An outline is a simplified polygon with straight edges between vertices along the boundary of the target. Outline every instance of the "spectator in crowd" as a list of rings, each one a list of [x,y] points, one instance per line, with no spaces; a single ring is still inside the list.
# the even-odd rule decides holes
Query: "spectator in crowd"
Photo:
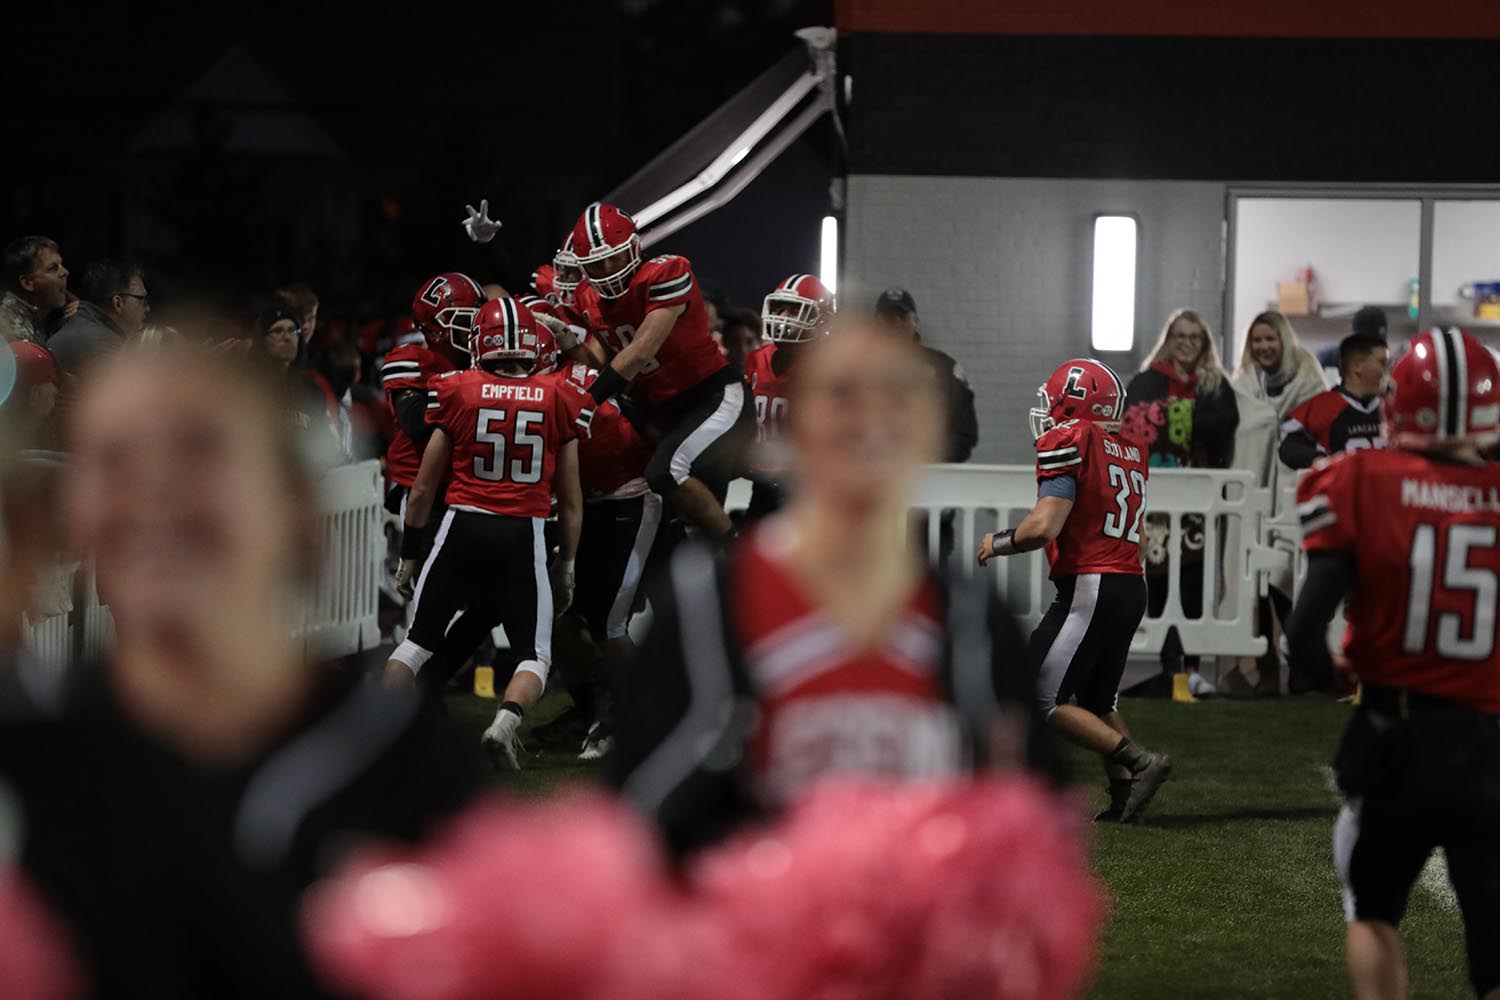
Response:
[[[274,303],[298,317],[301,335],[305,343],[310,344],[314,342],[318,327],[319,299],[315,292],[305,283],[297,282],[278,289],[274,296]]]
[[[150,299],[139,266],[106,259],[89,264],[83,273],[79,289],[82,300],[75,315],[62,324],[46,342],[63,374],[73,378],[79,377],[90,363],[118,348],[126,339],[138,336],[150,312]]]
[[[344,454],[343,438],[330,407],[328,396],[306,370],[306,343],[301,335],[298,317],[287,309],[273,305],[262,311],[256,320],[248,356],[263,365],[280,385],[288,407],[284,416],[321,465],[339,464]]]
[[[0,298],[0,337],[7,341],[26,340],[43,344],[49,315],[65,308],[68,303],[67,281],[69,273],[63,262],[59,246],[54,240],[41,236],[27,236],[15,240],[6,245],[0,257],[0,280],[5,292]]]
[[[724,320],[720,341],[721,349],[730,363],[743,369],[745,356],[761,345],[761,317],[753,310],[741,307],[730,312]]]
[[[58,366],[47,348],[29,341],[13,341],[8,346],[15,363],[15,378],[9,397],[0,402],[7,409],[12,431],[24,448],[51,450],[55,444],[52,421],[56,405],[60,380]]]
[[[889,289],[881,294],[875,304],[876,315],[892,330],[918,344],[923,358],[933,370],[946,405],[947,438],[941,461],[952,463],[966,463],[978,441],[978,430],[974,394],[963,369],[950,355],[922,343],[920,318],[912,295],[904,289]]]
[[[1282,462],[1292,469],[1308,469],[1318,458],[1360,448],[1384,446],[1381,404],[1381,394],[1389,361],[1387,342],[1368,333],[1356,333],[1342,339],[1339,346],[1341,385],[1318,394],[1291,411],[1283,424],[1279,455]]]
[[[708,319],[710,332],[716,337],[720,336],[723,330],[725,320],[734,310],[730,302],[726,290],[721,286],[711,282],[699,282]]]
[[[1385,311],[1381,306],[1367,305],[1358,309],[1351,319],[1351,334],[1385,342],[1388,338],[1388,324]],[[1321,347],[1317,353],[1318,360],[1327,373],[1337,372],[1340,363],[1338,342]]]
[[[297,937],[301,892],[364,839],[414,841],[466,803],[476,783],[469,757],[411,700],[361,682],[357,672],[313,667],[295,630],[299,609],[314,598],[321,564],[312,473],[280,417],[286,407],[272,378],[228,354],[180,347],[124,351],[99,368],[72,414],[73,461],[62,491],[72,545],[92,558],[116,628],[113,649],[103,663],[76,667],[55,699],[0,730],[0,771],[24,820],[18,860],[67,924],[89,967],[93,995],[111,997],[327,997],[307,967]]]
[[[1294,409],[1327,388],[1321,365],[1314,356],[1299,344],[1290,322],[1278,311],[1266,311],[1253,318],[1247,331],[1242,356],[1231,381],[1237,395],[1236,403],[1240,418],[1235,441],[1235,467],[1255,473],[1259,485],[1278,497],[1280,488],[1295,481],[1276,456],[1280,427]],[[1285,578],[1271,581],[1268,596],[1259,599],[1257,616],[1260,634],[1268,639],[1268,649],[1259,659],[1259,675],[1253,692],[1259,695],[1274,695],[1280,692],[1280,663],[1273,629],[1274,619],[1284,622],[1291,609],[1290,596],[1293,584],[1289,567]],[[1227,694],[1249,694],[1249,686],[1237,667],[1221,678],[1220,689]]]
[[[340,438],[346,461],[358,461],[384,455],[384,438],[388,432],[379,415],[389,416],[389,408],[383,405],[383,397],[361,383],[362,358],[357,348],[346,340],[330,344],[320,352],[312,373],[315,382],[325,394],[325,401]]]
[[[1192,309],[1179,309],[1170,315],[1146,362],[1127,387],[1127,403],[1121,433],[1146,445],[1152,468],[1228,468],[1232,464],[1235,434],[1239,419],[1235,393],[1221,363],[1218,345],[1207,323]],[[1182,518],[1179,561],[1180,599],[1183,613],[1190,618],[1202,617],[1204,581],[1203,551],[1206,526],[1202,516],[1188,514]],[[1165,608],[1172,557],[1168,550],[1170,524],[1167,515],[1148,515],[1144,522],[1147,568],[1148,616],[1159,617]],[[1199,656],[1186,655],[1176,628],[1170,630],[1160,655],[1164,673],[1171,675],[1187,670],[1189,691],[1194,695],[1214,694],[1214,686],[1199,675]]]

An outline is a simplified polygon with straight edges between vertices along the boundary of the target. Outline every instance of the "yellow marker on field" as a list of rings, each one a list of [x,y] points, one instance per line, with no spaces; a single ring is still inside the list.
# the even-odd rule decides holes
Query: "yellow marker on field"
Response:
[[[1185,673],[1177,673],[1172,676],[1172,701],[1177,702],[1195,702],[1199,700],[1191,693],[1189,685],[1189,675]]]
[[[479,697],[493,700],[496,696],[494,686],[494,669],[490,666],[478,666],[474,672],[474,694]]]

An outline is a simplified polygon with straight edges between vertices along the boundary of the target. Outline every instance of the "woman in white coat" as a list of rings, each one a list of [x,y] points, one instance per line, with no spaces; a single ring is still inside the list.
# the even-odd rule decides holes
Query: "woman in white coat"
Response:
[[[1270,489],[1277,503],[1283,488],[1295,483],[1295,472],[1281,463],[1277,454],[1281,426],[1295,407],[1328,387],[1317,358],[1299,344],[1287,318],[1278,311],[1264,311],[1253,318],[1247,332],[1241,359],[1231,378],[1241,415],[1235,446],[1235,467],[1256,473],[1260,485]],[[1268,651],[1259,658],[1259,676],[1254,688],[1257,695],[1279,694],[1279,661],[1272,635],[1272,613],[1283,620],[1290,610],[1291,572],[1271,581],[1268,597],[1259,601],[1258,618],[1260,634],[1268,637]],[[1226,679],[1226,693],[1245,686],[1232,676]]]

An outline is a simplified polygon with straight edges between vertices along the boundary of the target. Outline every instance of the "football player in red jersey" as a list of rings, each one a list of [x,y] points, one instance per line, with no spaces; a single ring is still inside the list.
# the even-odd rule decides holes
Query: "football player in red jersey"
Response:
[[[1344,890],[1348,967],[1357,997],[1405,998],[1409,993],[1404,955],[1397,932],[1411,888],[1433,850],[1442,847],[1465,924],[1472,985],[1485,1000],[1500,999],[1500,681],[1500,652],[1496,639],[1500,568],[1500,466],[1483,462],[1479,451],[1500,436],[1500,370],[1483,344],[1456,329],[1420,333],[1394,368],[1383,406],[1388,448],[1349,451],[1315,467],[1298,483],[1298,502],[1309,569],[1287,630],[1294,663],[1323,686],[1331,686],[1336,670],[1326,640],[1328,623],[1346,595],[1345,665],[1364,682],[1362,700],[1344,736],[1335,766],[1346,801],[1334,829],[1334,857]]]
[[[817,277],[807,274],[795,274],[782,281],[763,301],[762,331],[769,343],[747,354],[744,373],[753,395],[757,423],[756,442],[749,465],[753,487],[746,518],[753,520],[779,509],[784,500],[788,467],[780,430],[786,414],[789,377],[800,346],[826,333],[835,313],[832,295]]]
[[[742,450],[753,428],[753,408],[739,371],[726,362],[709,332],[707,310],[687,259],[669,254],[642,261],[640,240],[632,217],[611,204],[590,204],[574,227],[572,247],[591,292],[584,302],[591,339],[598,339],[609,360],[588,390],[595,404],[601,404],[634,383],[634,394],[647,404],[663,432],[647,469],[648,486],[669,501],[709,539],[724,539],[734,530],[722,503],[723,492],[739,465]],[[597,405],[583,410],[578,421],[585,431]]]
[[[562,664],[577,711],[592,722],[579,757],[586,760],[601,758],[609,747],[611,730],[608,707],[594,704],[594,666],[601,665],[606,676],[622,666],[635,650],[627,629],[636,601],[636,594],[655,547],[662,521],[662,500],[645,484],[645,469],[652,453],[615,399],[596,408],[588,435],[579,438],[580,481],[585,500],[576,577],[578,582],[570,612],[581,619],[588,632],[581,663]],[[534,297],[524,300],[541,323],[538,374],[550,374],[574,418],[593,401],[586,390],[599,372],[583,363],[565,362],[558,368],[559,352],[551,336],[559,321],[555,305]]]
[[[1310,398],[1293,410],[1281,426],[1283,437],[1278,449],[1280,460],[1292,469],[1307,469],[1319,458],[1359,449],[1384,446],[1381,394],[1389,359],[1388,347],[1383,339],[1354,334],[1341,341],[1339,350],[1341,383]]]
[[[405,531],[420,532],[425,526],[439,486],[446,474],[448,509],[416,583],[413,627],[387,663],[387,680],[398,684],[415,676],[439,650],[448,662],[461,662],[474,650],[444,648],[456,612],[503,624],[512,649],[522,656],[483,743],[518,767],[516,730],[525,711],[541,696],[551,661],[551,635],[554,609],[565,610],[571,600],[582,507],[575,426],[555,383],[532,375],[540,345],[531,311],[508,296],[485,304],[477,316],[469,348],[475,367],[437,376],[429,387],[426,420],[433,428],[405,513]],[[560,552],[549,585],[544,524],[556,492]]]
[[[426,342],[400,345],[386,354],[381,371],[382,385],[397,426],[386,455],[387,475],[394,485],[386,506],[398,515],[414,482],[430,430],[425,420],[428,380],[436,375],[469,365],[468,342],[475,316],[486,298],[475,280],[459,273],[442,273],[421,284],[412,302],[412,322]]]
[[[721,561],[703,544],[678,546],[652,595],[653,621],[630,672],[621,678],[612,776],[628,800],[658,821],[672,846],[681,852],[713,841],[748,816],[778,809],[824,777],[859,775],[883,780],[932,779],[1024,764],[1041,750],[1029,682],[1012,661],[1025,640],[984,580],[944,576],[930,568],[908,529],[909,492],[922,467],[942,453],[943,402],[915,347],[857,321],[807,346],[799,364],[786,426],[800,488],[785,509],[759,523]]]
[[[994,557],[1046,548],[1058,594],[1031,637],[1030,651],[1037,669],[1039,705],[1049,724],[1069,741],[1101,755],[1109,780],[1110,806],[1095,819],[1125,822],[1139,815],[1171,772],[1171,759],[1133,742],[1118,708],[1118,689],[1134,635],[1146,608],[1140,523],[1146,501],[1147,459],[1140,445],[1118,434],[1126,396],[1122,382],[1109,367],[1091,359],[1075,359],[1062,363],[1039,390],[1039,407],[1030,411],[1037,452],[1038,503],[1016,528],[985,535],[977,555],[981,567]]]

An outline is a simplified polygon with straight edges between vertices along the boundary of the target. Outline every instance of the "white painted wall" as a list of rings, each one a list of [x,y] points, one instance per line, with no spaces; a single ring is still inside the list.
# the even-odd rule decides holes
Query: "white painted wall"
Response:
[[[1493,200],[1437,201],[1434,206],[1432,302],[1436,305],[1451,306],[1460,302],[1458,291],[1461,285],[1476,281],[1500,281],[1500,201]]]
[[[976,394],[980,434],[974,462],[1030,463],[1034,456],[1025,413],[1035,402],[1035,389],[1061,360],[1090,353],[1090,294],[1093,217],[1100,212],[1130,212],[1140,219],[1135,352],[1101,357],[1129,380],[1169,312],[1182,305],[1198,309],[1217,331],[1221,325],[1225,185],[1213,183],[853,175],[849,180],[841,307],[869,308],[881,290],[897,285],[912,292],[922,319],[924,342],[954,356],[967,371]]]
[[[1302,267],[1311,263],[1319,286],[1318,295],[1322,303],[1389,304],[1406,302],[1409,280],[1419,274],[1421,203],[1413,200],[1282,198],[1239,198],[1235,231],[1235,275],[1231,327],[1231,356],[1237,359],[1251,318],[1276,302],[1278,281],[1293,281]]]

